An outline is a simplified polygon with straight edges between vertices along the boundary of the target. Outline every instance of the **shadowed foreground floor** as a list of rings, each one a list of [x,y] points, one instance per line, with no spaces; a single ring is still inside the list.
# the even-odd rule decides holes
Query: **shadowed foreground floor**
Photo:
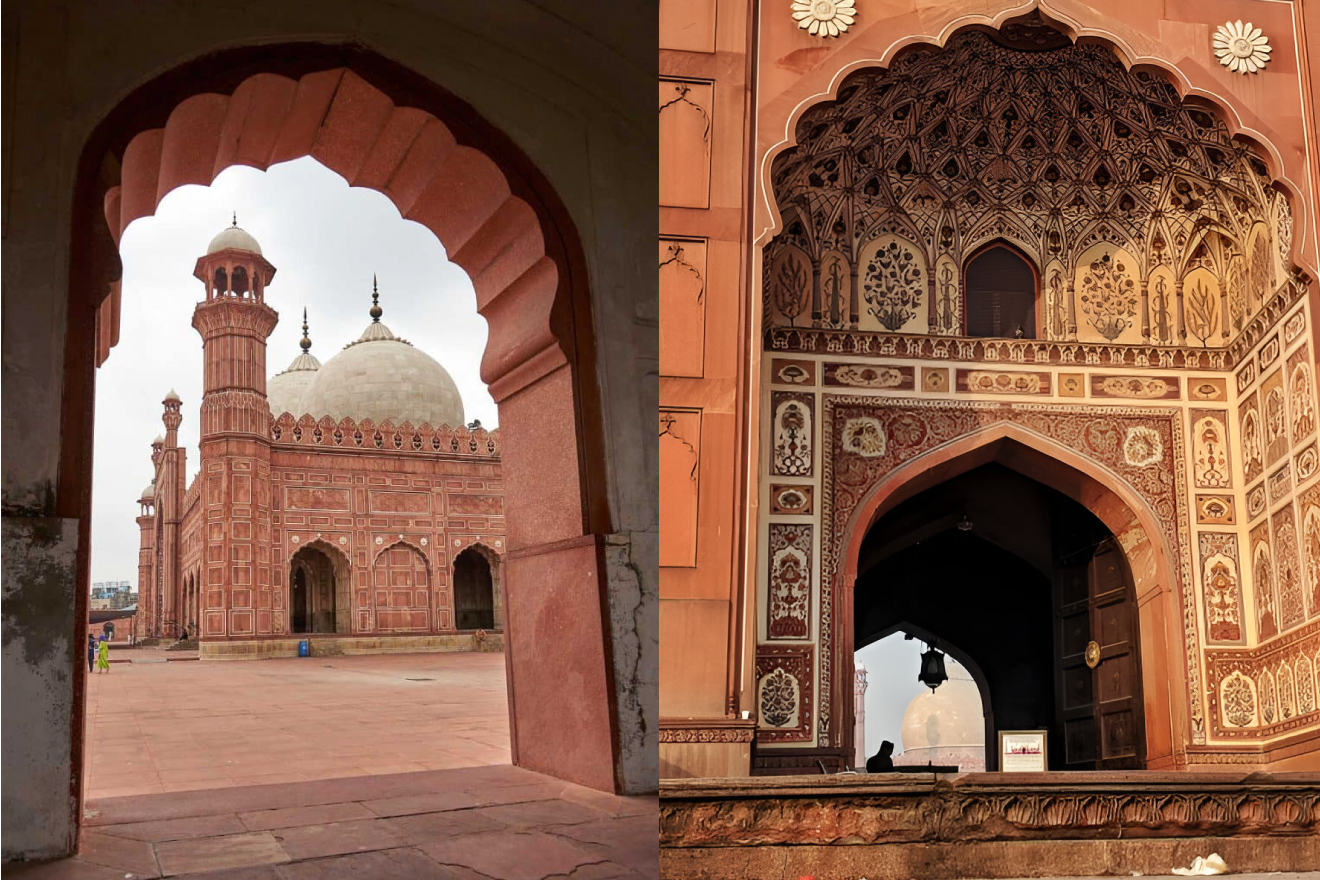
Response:
[[[315,878],[433,878],[523,880],[571,876],[576,880],[658,877],[658,800],[615,797],[507,765],[98,799],[87,802],[79,856],[57,862],[5,865],[4,877],[27,880],[115,880],[197,875],[238,880],[311,880]]]

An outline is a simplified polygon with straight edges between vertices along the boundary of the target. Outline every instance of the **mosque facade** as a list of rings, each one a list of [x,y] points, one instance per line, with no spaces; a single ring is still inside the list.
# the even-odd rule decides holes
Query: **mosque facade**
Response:
[[[300,352],[285,370],[267,378],[266,341],[280,317],[264,298],[275,271],[254,238],[235,224],[215,237],[193,271],[206,290],[191,323],[203,339],[204,391],[199,407],[201,460],[191,474],[178,435],[185,404],[173,390],[162,399],[164,432],[151,443],[152,480],[139,499],[139,638],[197,638],[203,657],[261,657],[293,654],[305,638],[324,653],[497,647],[504,627],[500,567],[506,544],[500,434],[465,422],[462,398],[444,366],[387,328],[375,288],[366,330],[323,364],[312,353],[305,311]]]

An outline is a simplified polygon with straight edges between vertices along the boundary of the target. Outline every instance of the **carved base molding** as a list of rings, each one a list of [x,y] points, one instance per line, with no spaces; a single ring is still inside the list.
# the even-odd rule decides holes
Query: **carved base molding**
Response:
[[[1296,775],[1238,772],[1206,773],[1111,772],[1018,774],[982,773],[937,778],[935,774],[889,776],[782,777],[767,779],[664,781],[660,790],[660,838],[662,847],[852,846],[870,844],[929,844],[980,841],[1019,841],[1112,840],[1205,837],[1284,837],[1306,835],[1315,840],[1320,829],[1320,775],[1302,783]],[[1250,869],[1230,862],[1235,872]]]
[[[721,719],[660,719],[659,740],[660,744],[679,743],[752,743],[755,731],[755,721],[732,718]]]

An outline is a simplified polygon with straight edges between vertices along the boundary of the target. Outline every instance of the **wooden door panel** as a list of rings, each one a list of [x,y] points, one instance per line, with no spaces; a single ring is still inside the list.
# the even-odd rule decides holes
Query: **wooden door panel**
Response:
[[[1064,722],[1065,762],[1069,766],[1094,762],[1096,758],[1095,749],[1096,744],[1094,719],[1090,715]]]
[[[1110,761],[1118,759],[1136,757],[1137,750],[1135,713],[1131,709],[1106,713],[1101,716],[1101,738],[1102,752],[1098,757],[1103,761]]]

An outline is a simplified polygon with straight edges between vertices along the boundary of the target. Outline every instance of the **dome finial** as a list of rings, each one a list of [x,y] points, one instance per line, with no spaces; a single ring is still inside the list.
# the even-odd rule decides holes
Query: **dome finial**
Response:
[[[305,306],[302,326],[303,336],[300,342],[300,346],[303,352],[308,352],[312,344],[308,332],[307,310]]]
[[[379,298],[376,275],[373,273],[373,291],[372,298],[373,304],[369,312],[373,320],[373,323],[379,323],[382,315],[383,311],[379,305]]]
[[[232,218],[232,226],[236,228],[237,226],[236,213],[236,209],[233,213]]]

